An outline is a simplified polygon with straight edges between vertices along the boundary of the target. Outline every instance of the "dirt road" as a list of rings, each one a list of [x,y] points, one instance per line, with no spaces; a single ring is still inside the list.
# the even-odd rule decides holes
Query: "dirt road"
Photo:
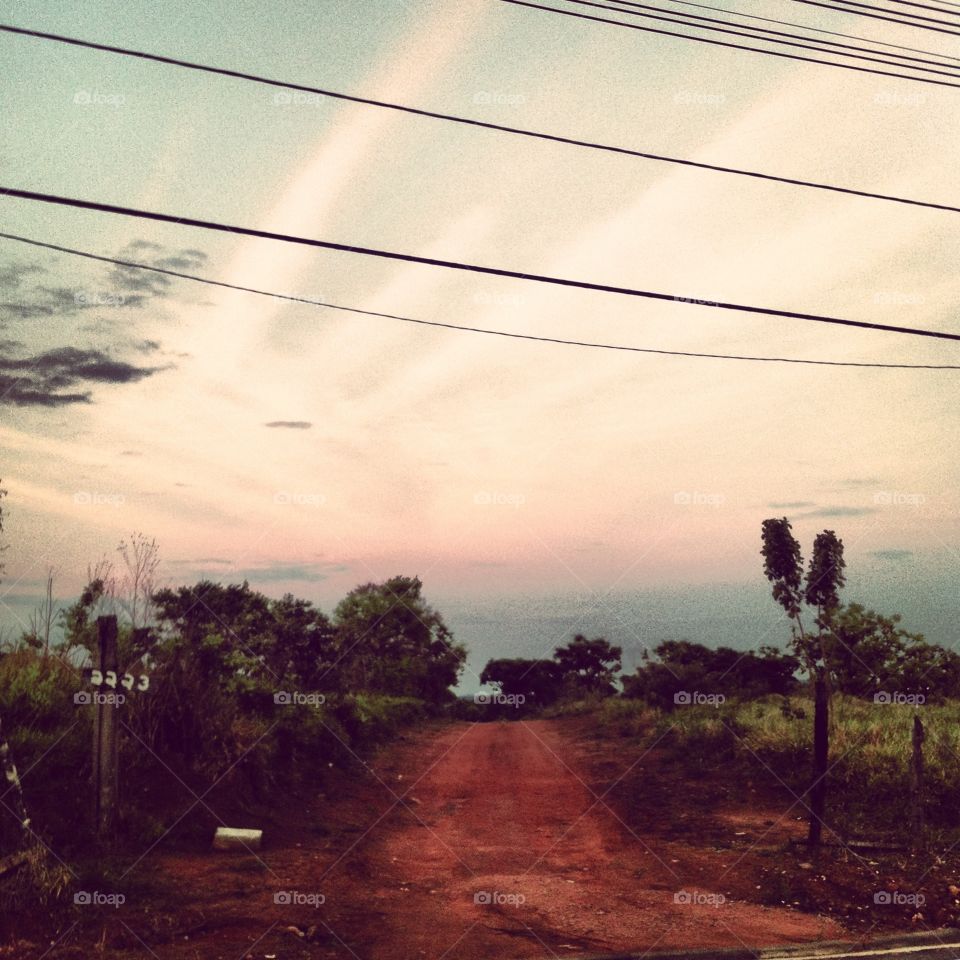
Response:
[[[429,739],[420,739],[393,757],[390,766],[377,772],[391,790],[412,797],[402,818],[377,832],[362,854],[363,867],[348,883],[338,882],[335,869],[328,876],[331,896],[366,896],[371,920],[364,939],[364,954],[386,960],[403,957],[447,958],[540,957],[645,948],[770,945],[843,936],[843,930],[831,921],[790,910],[753,905],[724,897],[723,856],[682,858],[664,845],[628,829],[598,792],[588,786],[574,749],[551,721],[456,725]]]
[[[786,907],[758,905],[763,884],[745,829],[764,838],[775,823],[779,839],[767,842],[764,862],[779,870],[783,839],[797,825],[789,810],[764,810],[758,803],[734,816],[708,807],[689,780],[649,783],[657,800],[643,800],[626,826],[613,799],[627,785],[639,792],[638,770],[657,777],[657,763],[640,748],[594,743],[562,721],[461,724],[418,730],[384,748],[366,772],[331,773],[325,793],[311,797],[277,797],[262,851],[256,854],[154,852],[126,882],[126,905],[56,939],[19,944],[8,955],[31,960],[79,960],[95,947],[104,960],[130,960],[148,955],[160,960],[305,960],[318,957],[357,960],[448,960],[578,956],[639,949],[769,946],[849,936],[837,922]],[[669,827],[678,814],[690,830]]]

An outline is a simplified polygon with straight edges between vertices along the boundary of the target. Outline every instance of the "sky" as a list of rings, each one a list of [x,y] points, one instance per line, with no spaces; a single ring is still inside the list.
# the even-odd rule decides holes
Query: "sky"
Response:
[[[272,597],[290,591],[329,610],[356,584],[418,574],[426,595],[471,653],[462,688],[470,691],[489,656],[541,656],[579,631],[624,644],[625,662],[668,636],[745,647],[789,638],[761,573],[760,524],[768,516],[789,516],[807,555],[817,531],[834,528],[847,548],[847,599],[904,615],[904,626],[951,646],[958,638],[958,373],[742,362],[596,350],[426,327],[175,280],[0,239],[0,479],[8,491],[0,627],[18,636],[52,566],[58,598],[75,598],[91,564],[136,530],[160,542],[163,583],[246,580]],[[959,219],[956,214],[743,178],[539,141],[3,33],[1,185],[423,256],[664,292],[687,301],[728,302],[957,332]],[[677,40],[488,0],[356,0],[175,3],[134,11],[125,3],[19,0],[6,7],[6,22],[460,116],[784,176],[957,204],[960,101],[956,90]],[[960,363],[955,343],[535,284],[0,198],[0,231],[290,296],[443,323],[655,349],[888,363]],[[956,56],[952,38],[779,0],[717,0],[718,6]]]

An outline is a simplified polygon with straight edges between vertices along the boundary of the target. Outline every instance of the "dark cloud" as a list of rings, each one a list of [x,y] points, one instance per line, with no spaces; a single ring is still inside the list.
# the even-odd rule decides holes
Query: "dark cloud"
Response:
[[[914,558],[914,551],[903,549],[888,549],[875,551],[871,554],[874,558],[882,560],[899,561],[904,561]]]
[[[143,456],[142,451],[130,450],[124,450],[120,452],[121,456],[135,457],[139,457]]]
[[[774,509],[799,509],[816,506],[815,502],[809,501],[794,501],[792,502],[772,502],[767,504],[768,507]]]
[[[0,266],[0,288],[6,288],[11,289],[19,287],[25,277],[44,272],[44,268],[38,263],[15,262]]]
[[[276,428],[295,429],[302,430],[311,429],[313,425],[312,422],[304,421],[270,421],[263,425],[269,428]]]
[[[877,508],[869,507],[857,507],[839,506],[837,507],[827,507],[806,513],[805,516],[812,517],[851,517],[871,514],[877,512]]]
[[[175,278],[134,267],[113,266],[108,270],[106,282],[99,286],[95,283],[84,287],[51,286],[36,282],[36,276],[48,272],[40,263],[14,261],[0,265],[0,319],[31,320],[39,317],[76,315],[84,311],[108,308],[141,308],[153,300],[171,296]],[[206,254],[196,249],[168,250],[151,241],[135,240],[126,245],[118,254],[119,259],[163,269],[186,272],[196,269],[206,261]]]
[[[165,253],[160,245],[146,241],[135,240],[125,246],[116,257],[121,259],[161,269],[185,272],[194,270],[203,264],[207,258],[204,252],[191,248]],[[168,296],[173,284],[173,278],[162,274],[131,267],[115,265],[110,270],[109,277],[112,284],[120,291],[128,295],[126,305],[139,307],[149,299]]]
[[[63,347],[25,358],[0,358],[0,404],[55,407],[90,402],[90,391],[81,388],[95,384],[127,384],[137,382],[156,373],[160,368],[138,367],[110,356],[99,350]]]

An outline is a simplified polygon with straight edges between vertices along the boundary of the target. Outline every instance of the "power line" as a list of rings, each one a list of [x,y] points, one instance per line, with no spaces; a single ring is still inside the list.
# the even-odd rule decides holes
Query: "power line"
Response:
[[[909,69],[947,76],[958,77],[954,72],[960,67],[900,54],[885,55],[881,52],[834,41],[822,40],[765,28],[738,24],[697,14],[687,14],[628,0],[613,0],[622,6],[612,6],[592,0],[565,0],[569,3],[705,30],[803,49],[836,56],[840,56],[872,62],[903,69]],[[917,66],[891,61],[889,55],[927,65]],[[842,50],[826,50],[819,46],[810,46],[813,41],[844,49]],[[704,24],[687,22],[689,19],[702,20]],[[669,13],[671,17],[659,16],[658,13]],[[931,69],[936,66],[948,68],[944,70]],[[792,40],[809,41],[805,43],[796,43]],[[853,53],[842,52],[845,50],[860,51]],[[687,20],[671,18],[684,16]],[[793,38],[786,40],[776,39],[780,37]],[[740,29],[731,30],[724,27],[735,27]],[[708,24],[721,24],[724,26],[712,26]],[[755,33],[743,33],[745,29]],[[657,11],[649,14],[643,11]],[[873,57],[865,54],[878,54]],[[623,5],[631,9],[622,9]]]
[[[802,55],[743,45],[706,37],[694,36],[612,19],[534,3],[527,0],[499,0],[501,2],[589,21],[619,26],[634,30],[693,41],[726,48],[737,49],[803,62],[815,63],[853,71],[910,80],[917,82],[955,88],[960,88],[960,84],[924,77],[878,70],[873,68],[814,58]],[[812,0],[801,0],[801,2],[812,2]]]
[[[725,8],[699,3],[692,0],[672,0],[672,2],[686,6],[715,11],[743,18],[751,19],[804,29],[809,31],[856,40],[867,43],[924,54],[950,60],[960,61],[960,58],[921,49],[900,45],[835,31],[804,24],[749,14],[736,10],[729,10]],[[615,0],[623,4],[625,0]]]
[[[876,13],[855,11],[845,7],[841,7],[819,0],[791,0],[795,2],[820,7],[837,12],[862,16],[874,19],[893,23],[903,26],[913,27],[951,35],[960,35],[956,30],[946,30],[940,27],[929,27],[908,21],[893,18]],[[897,13],[900,11],[888,11]]]
[[[898,15],[911,17],[917,20],[954,27],[958,25],[950,21],[945,21],[906,11],[891,10],[883,7],[878,7],[872,4],[863,3],[856,0],[837,0],[850,7],[859,8],[872,11],[886,13],[893,13]],[[930,29],[920,24],[914,24],[921,29]],[[923,6],[919,4],[910,4],[914,6]]]
[[[619,286],[511,270],[345,244],[205,220],[5,187],[0,184],[0,195],[14,198],[208,230],[277,241],[384,259],[565,287],[669,302],[693,304],[710,308],[793,319],[955,341],[960,341],[960,334],[862,321],[720,301],[705,301],[701,299]]]
[[[675,157],[485,121],[357,96],[312,86],[277,80],[258,75],[178,59],[156,54],[117,47],[60,35],[0,24],[0,31],[18,35],[126,56],[285,89],[295,90],[342,101],[391,110],[415,116],[447,121],[467,126],[626,156],[820,190],[960,214],[960,206],[927,201],[799,179]]]
[[[234,284],[132,261],[99,255],[77,249],[0,232],[0,238],[19,242],[33,246],[127,268],[139,269],[222,288],[339,311],[439,328],[541,342],[610,350],[684,357],[851,367],[901,369],[960,370],[960,365],[904,364],[817,360],[791,358],[720,354],[668,350],[572,340],[418,319],[400,315],[343,306]]]
[[[960,11],[960,3],[955,2],[955,0],[939,0],[942,6],[954,8],[954,10]],[[910,0],[890,0],[890,2],[905,4],[909,5]],[[953,15],[960,16],[960,12],[956,13],[949,11]],[[947,11],[941,11],[944,12],[949,12]]]
[[[954,16],[960,16],[960,12],[952,10],[946,10],[941,7],[930,6],[926,4],[913,2],[913,0],[890,0],[890,2],[898,3],[909,6],[913,6],[938,12]],[[949,6],[954,4],[949,4],[949,0],[945,0]]]
[[[725,7],[717,7],[704,3],[697,3],[692,0],[670,0],[685,7],[696,7],[702,10],[713,10],[719,13],[725,13],[730,16],[741,17],[751,20],[761,20],[767,23],[776,23],[784,27],[798,27],[803,30],[808,30],[814,33],[825,33],[832,37],[842,37],[847,40],[858,40],[862,43],[871,43],[876,46],[887,47],[896,50],[908,50],[912,53],[920,53],[933,57],[938,57],[942,60],[953,60],[960,61],[960,57],[953,57],[945,53],[935,53],[931,50],[922,50],[916,47],[908,47],[898,43],[889,43],[884,40],[874,40],[851,33],[842,33],[836,30],[826,30],[822,27],[817,27],[804,23],[797,23],[792,20],[779,20],[774,17],[761,17],[751,13],[745,13],[741,10],[729,10]],[[617,3],[624,3],[626,0],[616,0]]]

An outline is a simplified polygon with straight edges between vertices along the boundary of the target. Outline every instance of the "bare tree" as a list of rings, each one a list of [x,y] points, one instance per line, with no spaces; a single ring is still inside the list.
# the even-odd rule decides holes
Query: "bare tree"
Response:
[[[43,598],[38,606],[30,616],[30,630],[29,634],[37,648],[42,648],[44,656],[48,656],[50,649],[50,639],[52,628],[60,612],[60,608],[53,596],[54,568],[50,566],[47,571],[45,593]]]
[[[105,556],[92,565],[88,564],[87,569],[87,584],[100,583],[102,588],[98,591],[98,598],[96,606],[92,613],[93,617],[115,613],[117,590],[117,581],[114,572],[114,565],[112,560]]]
[[[148,539],[144,534],[137,532],[132,534],[129,540],[122,540],[117,548],[124,562],[126,573],[122,582],[122,595],[121,603],[126,609],[133,629],[149,625],[153,610],[152,598],[155,586],[156,572],[159,566],[159,546],[155,538]]]

